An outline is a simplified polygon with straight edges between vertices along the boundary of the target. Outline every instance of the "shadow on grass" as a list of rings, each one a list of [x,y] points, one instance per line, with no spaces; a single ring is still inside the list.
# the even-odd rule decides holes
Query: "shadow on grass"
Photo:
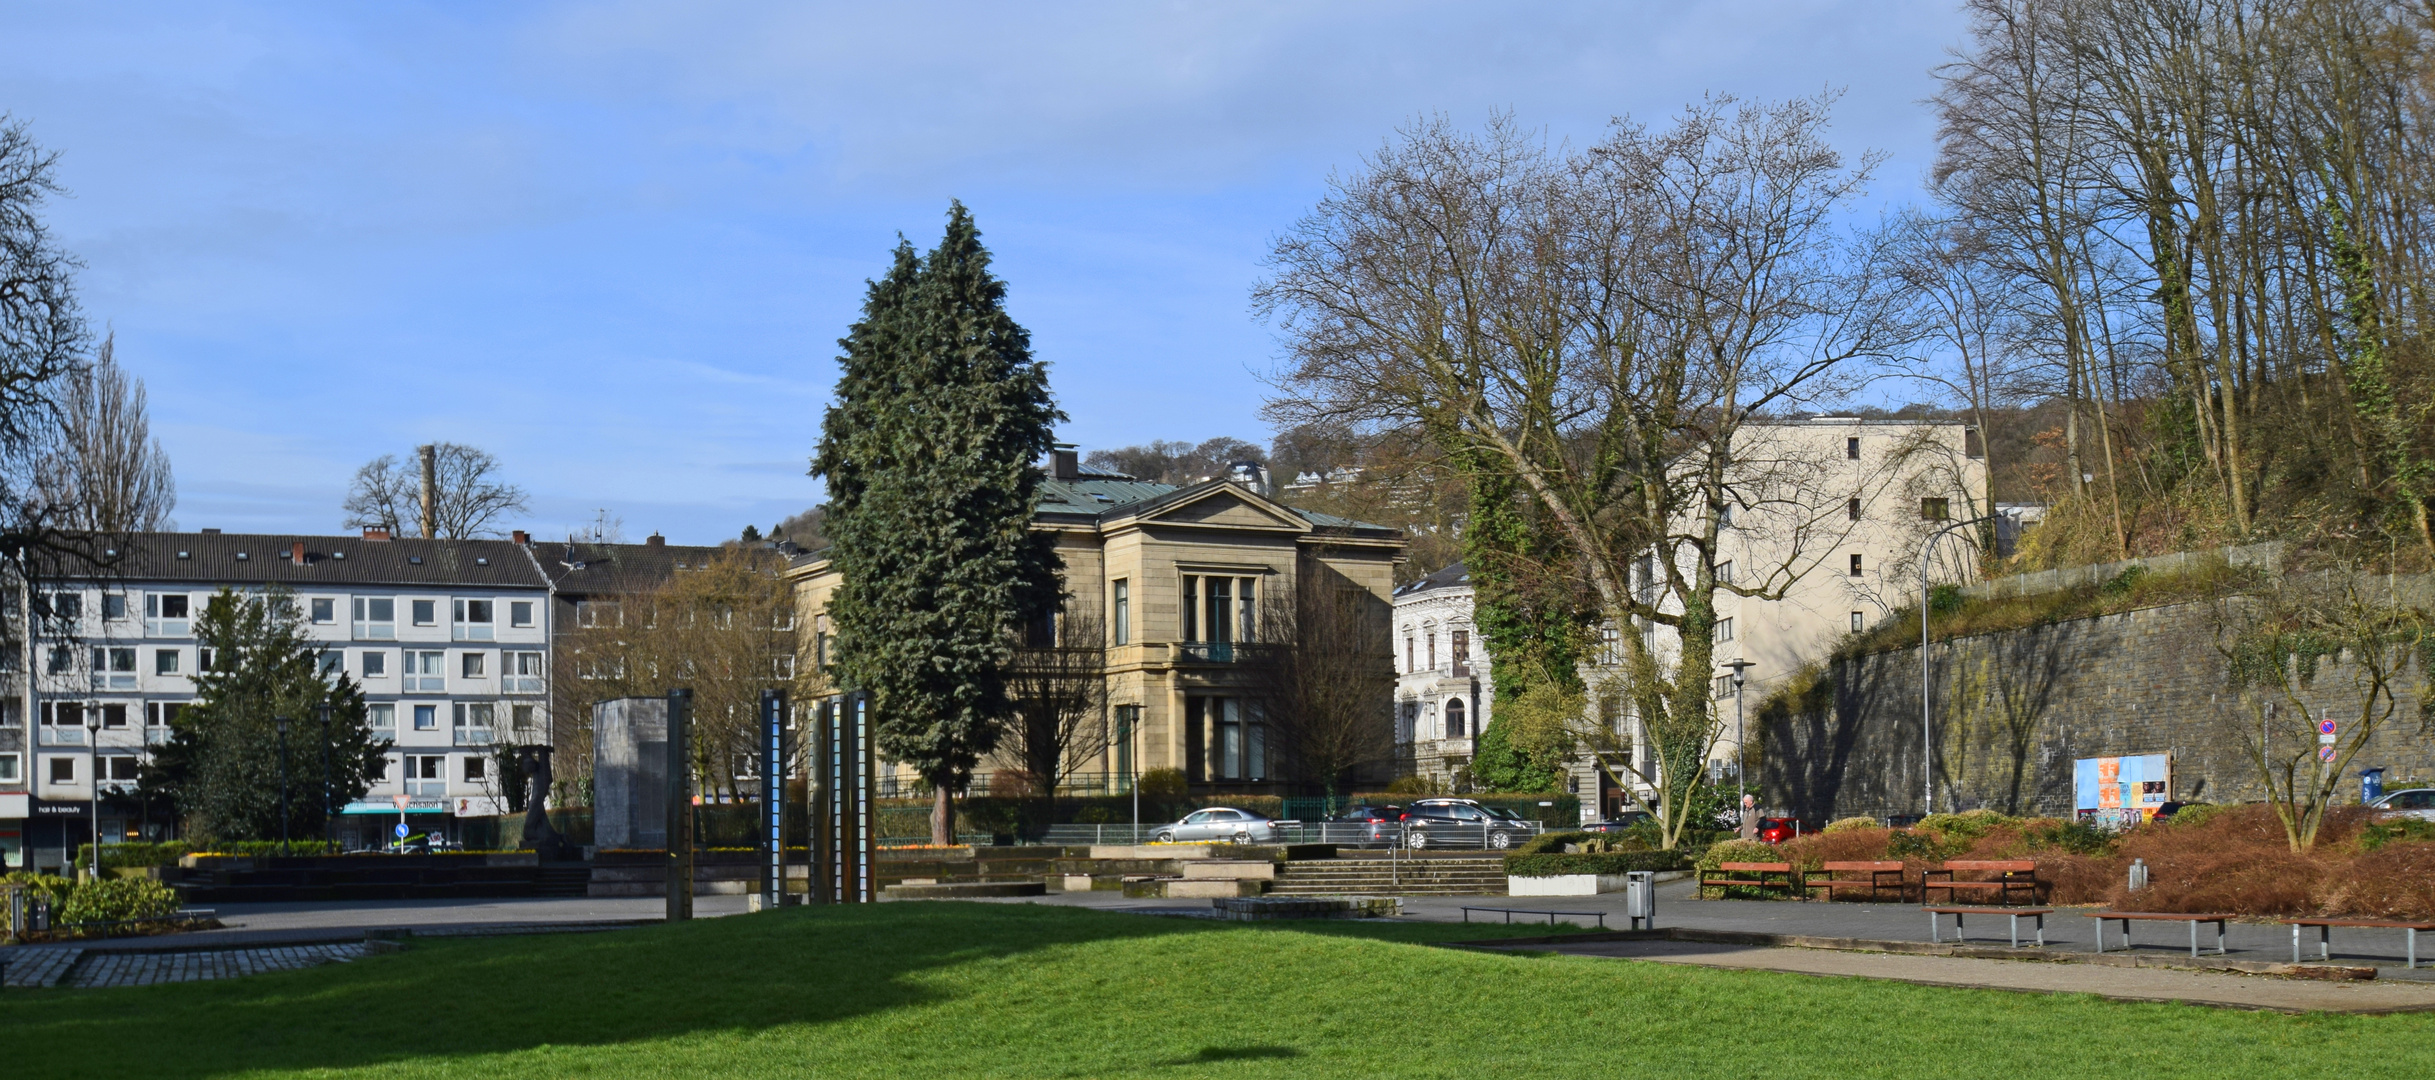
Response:
[[[1248,1046],[1244,1047],[1204,1047],[1191,1057],[1166,1063],[1172,1065],[1186,1065],[1228,1061],[1296,1058],[1302,1056],[1303,1052],[1296,1048],[1280,1046]]]
[[[0,1028],[14,1046],[46,1046],[45,1077],[142,1075],[157,1080],[259,1070],[338,1068],[495,1054],[546,1046],[606,1046],[701,1034],[744,1033],[784,1025],[820,1025],[951,998],[925,972],[1075,944],[1245,930],[1247,925],[1073,910],[1048,906],[935,902],[788,910],[635,930],[587,934],[421,941],[407,952],[303,971],[131,989],[12,991],[0,996]],[[1303,932],[1421,942],[1500,936],[1442,924],[1262,923],[1259,932]],[[1199,1061],[1291,1055],[1284,1047],[1209,1047]]]

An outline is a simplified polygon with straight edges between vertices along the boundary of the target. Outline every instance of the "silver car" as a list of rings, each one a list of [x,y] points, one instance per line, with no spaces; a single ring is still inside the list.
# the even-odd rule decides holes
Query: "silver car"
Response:
[[[2418,788],[2397,791],[2386,794],[2369,806],[2372,810],[2389,813],[2394,816],[2412,817],[2424,820],[2435,820],[2435,788]]]
[[[1154,842],[1230,841],[1237,843],[1274,842],[1277,835],[1276,824],[1269,819],[1250,812],[1232,808],[1212,807],[1193,812],[1177,823],[1159,827],[1154,836]]]

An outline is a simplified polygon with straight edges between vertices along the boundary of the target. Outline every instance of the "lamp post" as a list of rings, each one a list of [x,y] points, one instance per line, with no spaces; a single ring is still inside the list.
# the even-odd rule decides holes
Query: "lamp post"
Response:
[[[321,744],[321,806],[323,839],[325,844],[330,840],[334,819],[332,803],[332,771],[330,729],[333,707],[325,701],[314,708],[320,730]]]
[[[1738,797],[1746,794],[1746,784],[1743,773],[1745,729],[1744,722],[1743,688],[1746,680],[1746,670],[1756,664],[1746,659],[1738,658],[1723,665],[1732,668],[1732,681],[1736,700],[1735,757],[1735,769],[1737,781],[1737,807],[1739,803]]]
[[[1933,762],[1931,678],[1932,666],[1929,635],[1930,593],[1928,561],[1935,545],[1946,535],[1962,528],[1992,520],[1994,515],[1983,515],[1945,526],[1933,532],[1923,541],[1919,563],[1920,594],[1923,740],[1923,816],[1933,814]]]
[[[290,838],[288,733],[291,722],[287,717],[277,717],[275,721],[278,736],[280,763],[280,797],[281,855],[289,854],[287,847]]]
[[[102,776],[98,740],[101,723],[99,703],[88,701],[84,710],[84,720],[88,735],[88,745],[92,767],[92,774],[89,794],[90,798],[92,854],[90,867],[91,881],[100,882],[101,840],[98,805]]]

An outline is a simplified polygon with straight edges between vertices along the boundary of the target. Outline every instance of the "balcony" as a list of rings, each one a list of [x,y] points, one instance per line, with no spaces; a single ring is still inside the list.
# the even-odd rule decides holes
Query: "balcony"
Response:
[[[1191,642],[1177,645],[1178,659],[1189,662],[1218,663],[1233,663],[1238,655],[1232,642]]]

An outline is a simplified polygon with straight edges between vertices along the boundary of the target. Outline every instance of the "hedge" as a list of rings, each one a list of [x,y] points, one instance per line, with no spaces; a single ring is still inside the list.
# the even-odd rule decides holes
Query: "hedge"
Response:
[[[1692,863],[1683,851],[1645,851],[1602,854],[1573,854],[1551,853],[1515,854],[1506,856],[1506,873],[1511,876],[1536,877],[1589,874],[1611,875],[1639,871],[1667,872],[1689,869]]]

